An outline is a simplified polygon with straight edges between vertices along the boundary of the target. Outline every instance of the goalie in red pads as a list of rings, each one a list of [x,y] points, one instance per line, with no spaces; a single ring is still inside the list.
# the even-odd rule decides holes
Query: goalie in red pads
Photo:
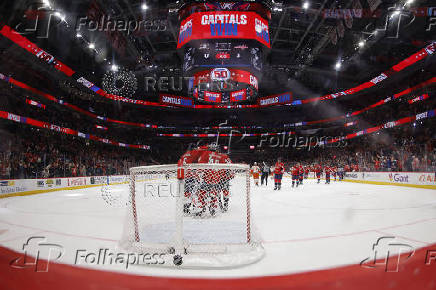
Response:
[[[187,152],[181,157],[178,163],[178,179],[185,179],[185,184],[184,195],[186,200],[184,206],[184,212],[189,214],[194,207],[200,210],[194,214],[200,216],[204,214],[208,208],[211,215],[215,217],[218,204],[223,212],[227,211],[228,207],[229,197],[230,180],[233,178],[233,174],[227,169],[189,169],[189,164],[199,163],[208,164],[221,164],[232,163],[227,155],[217,152],[219,147],[215,144],[209,144]],[[181,168],[187,165],[187,169]]]

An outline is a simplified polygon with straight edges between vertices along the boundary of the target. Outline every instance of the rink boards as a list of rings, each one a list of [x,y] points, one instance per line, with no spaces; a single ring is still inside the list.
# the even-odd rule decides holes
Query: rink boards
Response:
[[[0,180],[0,198],[15,196],[35,194],[61,190],[78,189],[99,186],[106,184],[120,184],[128,182],[128,175],[120,175],[118,176],[104,176],[82,177],[57,178],[39,179],[27,179],[5,180]],[[436,172],[350,172],[345,174],[345,181],[381,185],[388,185],[405,186],[432,189],[436,189]],[[290,176],[285,173],[285,179]],[[310,176],[314,174],[312,172]]]

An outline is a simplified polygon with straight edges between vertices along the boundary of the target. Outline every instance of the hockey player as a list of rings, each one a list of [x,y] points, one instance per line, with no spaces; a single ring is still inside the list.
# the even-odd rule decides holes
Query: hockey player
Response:
[[[331,169],[332,174],[335,182],[337,181],[337,168],[336,166],[332,166]]]
[[[215,144],[211,144],[196,148],[185,153],[180,159],[178,163],[178,179],[185,179],[185,188],[184,193],[186,201],[184,205],[184,213],[190,213],[192,204],[194,201],[194,191],[196,190],[198,194],[198,203],[195,205],[202,210],[195,215],[201,216],[207,209],[206,198],[210,197],[211,201],[209,205],[209,210],[212,217],[216,214],[217,203],[220,193],[221,195],[220,189],[223,189],[224,208],[228,205],[229,195],[229,188],[227,186],[232,176],[227,176],[221,171],[229,171],[224,169],[220,170],[207,169],[202,172],[199,170],[187,169],[185,173],[183,166],[194,163],[232,163],[227,155],[216,152],[219,147]]]
[[[330,184],[330,180],[331,170],[330,166],[327,166],[324,168],[326,181],[325,184]]]
[[[254,164],[251,169],[251,173],[253,177],[254,182],[256,186],[259,186],[259,182],[260,168],[258,167],[256,162],[254,162]]]
[[[292,180],[292,187],[294,187],[296,185],[297,188],[299,184],[299,181],[298,183],[300,168],[299,170],[299,165],[298,163],[294,165],[291,170]]]
[[[304,179],[307,179],[308,178],[310,169],[311,169],[309,165],[307,165],[304,170]]]
[[[261,176],[261,184],[262,186],[265,180],[265,185],[267,185],[268,181],[268,175],[269,177],[271,170],[270,172],[270,168],[264,161],[263,164]]]
[[[305,169],[304,168],[301,164],[299,167],[299,184],[302,185],[303,183]]]
[[[320,181],[322,169],[322,166],[320,164],[316,164],[314,167],[314,171],[316,176],[317,182],[319,185]]]
[[[342,181],[344,177],[344,167],[341,165],[340,165],[337,170],[338,178],[339,181]]]
[[[281,188],[281,183],[284,171],[284,165],[281,160],[281,158],[278,158],[278,160],[275,165],[274,172],[274,176],[275,186],[274,190],[280,190]]]

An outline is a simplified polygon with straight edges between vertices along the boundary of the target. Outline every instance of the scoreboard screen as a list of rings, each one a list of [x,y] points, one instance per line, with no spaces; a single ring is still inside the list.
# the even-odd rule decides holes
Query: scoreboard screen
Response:
[[[235,41],[214,40],[210,41],[203,41],[189,44],[185,48],[183,67],[183,71],[187,73],[208,68],[226,67],[229,68],[241,68],[249,70],[258,75],[261,73],[263,66],[263,53],[261,47],[255,43],[246,41]]]
[[[240,39],[255,40],[267,47],[270,48],[270,39],[268,21],[264,19],[255,12],[247,11],[211,11],[209,12],[202,12],[194,13],[182,21],[180,28],[177,47],[179,49],[189,42],[194,40],[217,39]]]
[[[263,64],[270,47],[270,39],[268,17],[268,9],[259,4],[252,3],[214,2],[214,4],[188,5],[180,16],[181,20],[177,48],[178,53],[183,60],[183,75],[189,78],[188,89],[188,94],[200,102],[213,103],[240,103],[251,102],[258,97],[259,83],[262,77],[264,67]]]

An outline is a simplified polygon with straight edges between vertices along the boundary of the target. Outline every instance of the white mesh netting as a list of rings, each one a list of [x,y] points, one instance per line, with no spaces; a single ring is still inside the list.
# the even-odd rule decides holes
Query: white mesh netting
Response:
[[[149,254],[164,253],[166,266],[195,267],[234,267],[252,263],[262,258],[264,251],[254,230],[253,222],[251,217],[249,167],[245,165],[231,164],[189,164],[180,169],[177,165],[149,166],[130,169],[130,193],[121,245],[123,249],[136,253]]]

